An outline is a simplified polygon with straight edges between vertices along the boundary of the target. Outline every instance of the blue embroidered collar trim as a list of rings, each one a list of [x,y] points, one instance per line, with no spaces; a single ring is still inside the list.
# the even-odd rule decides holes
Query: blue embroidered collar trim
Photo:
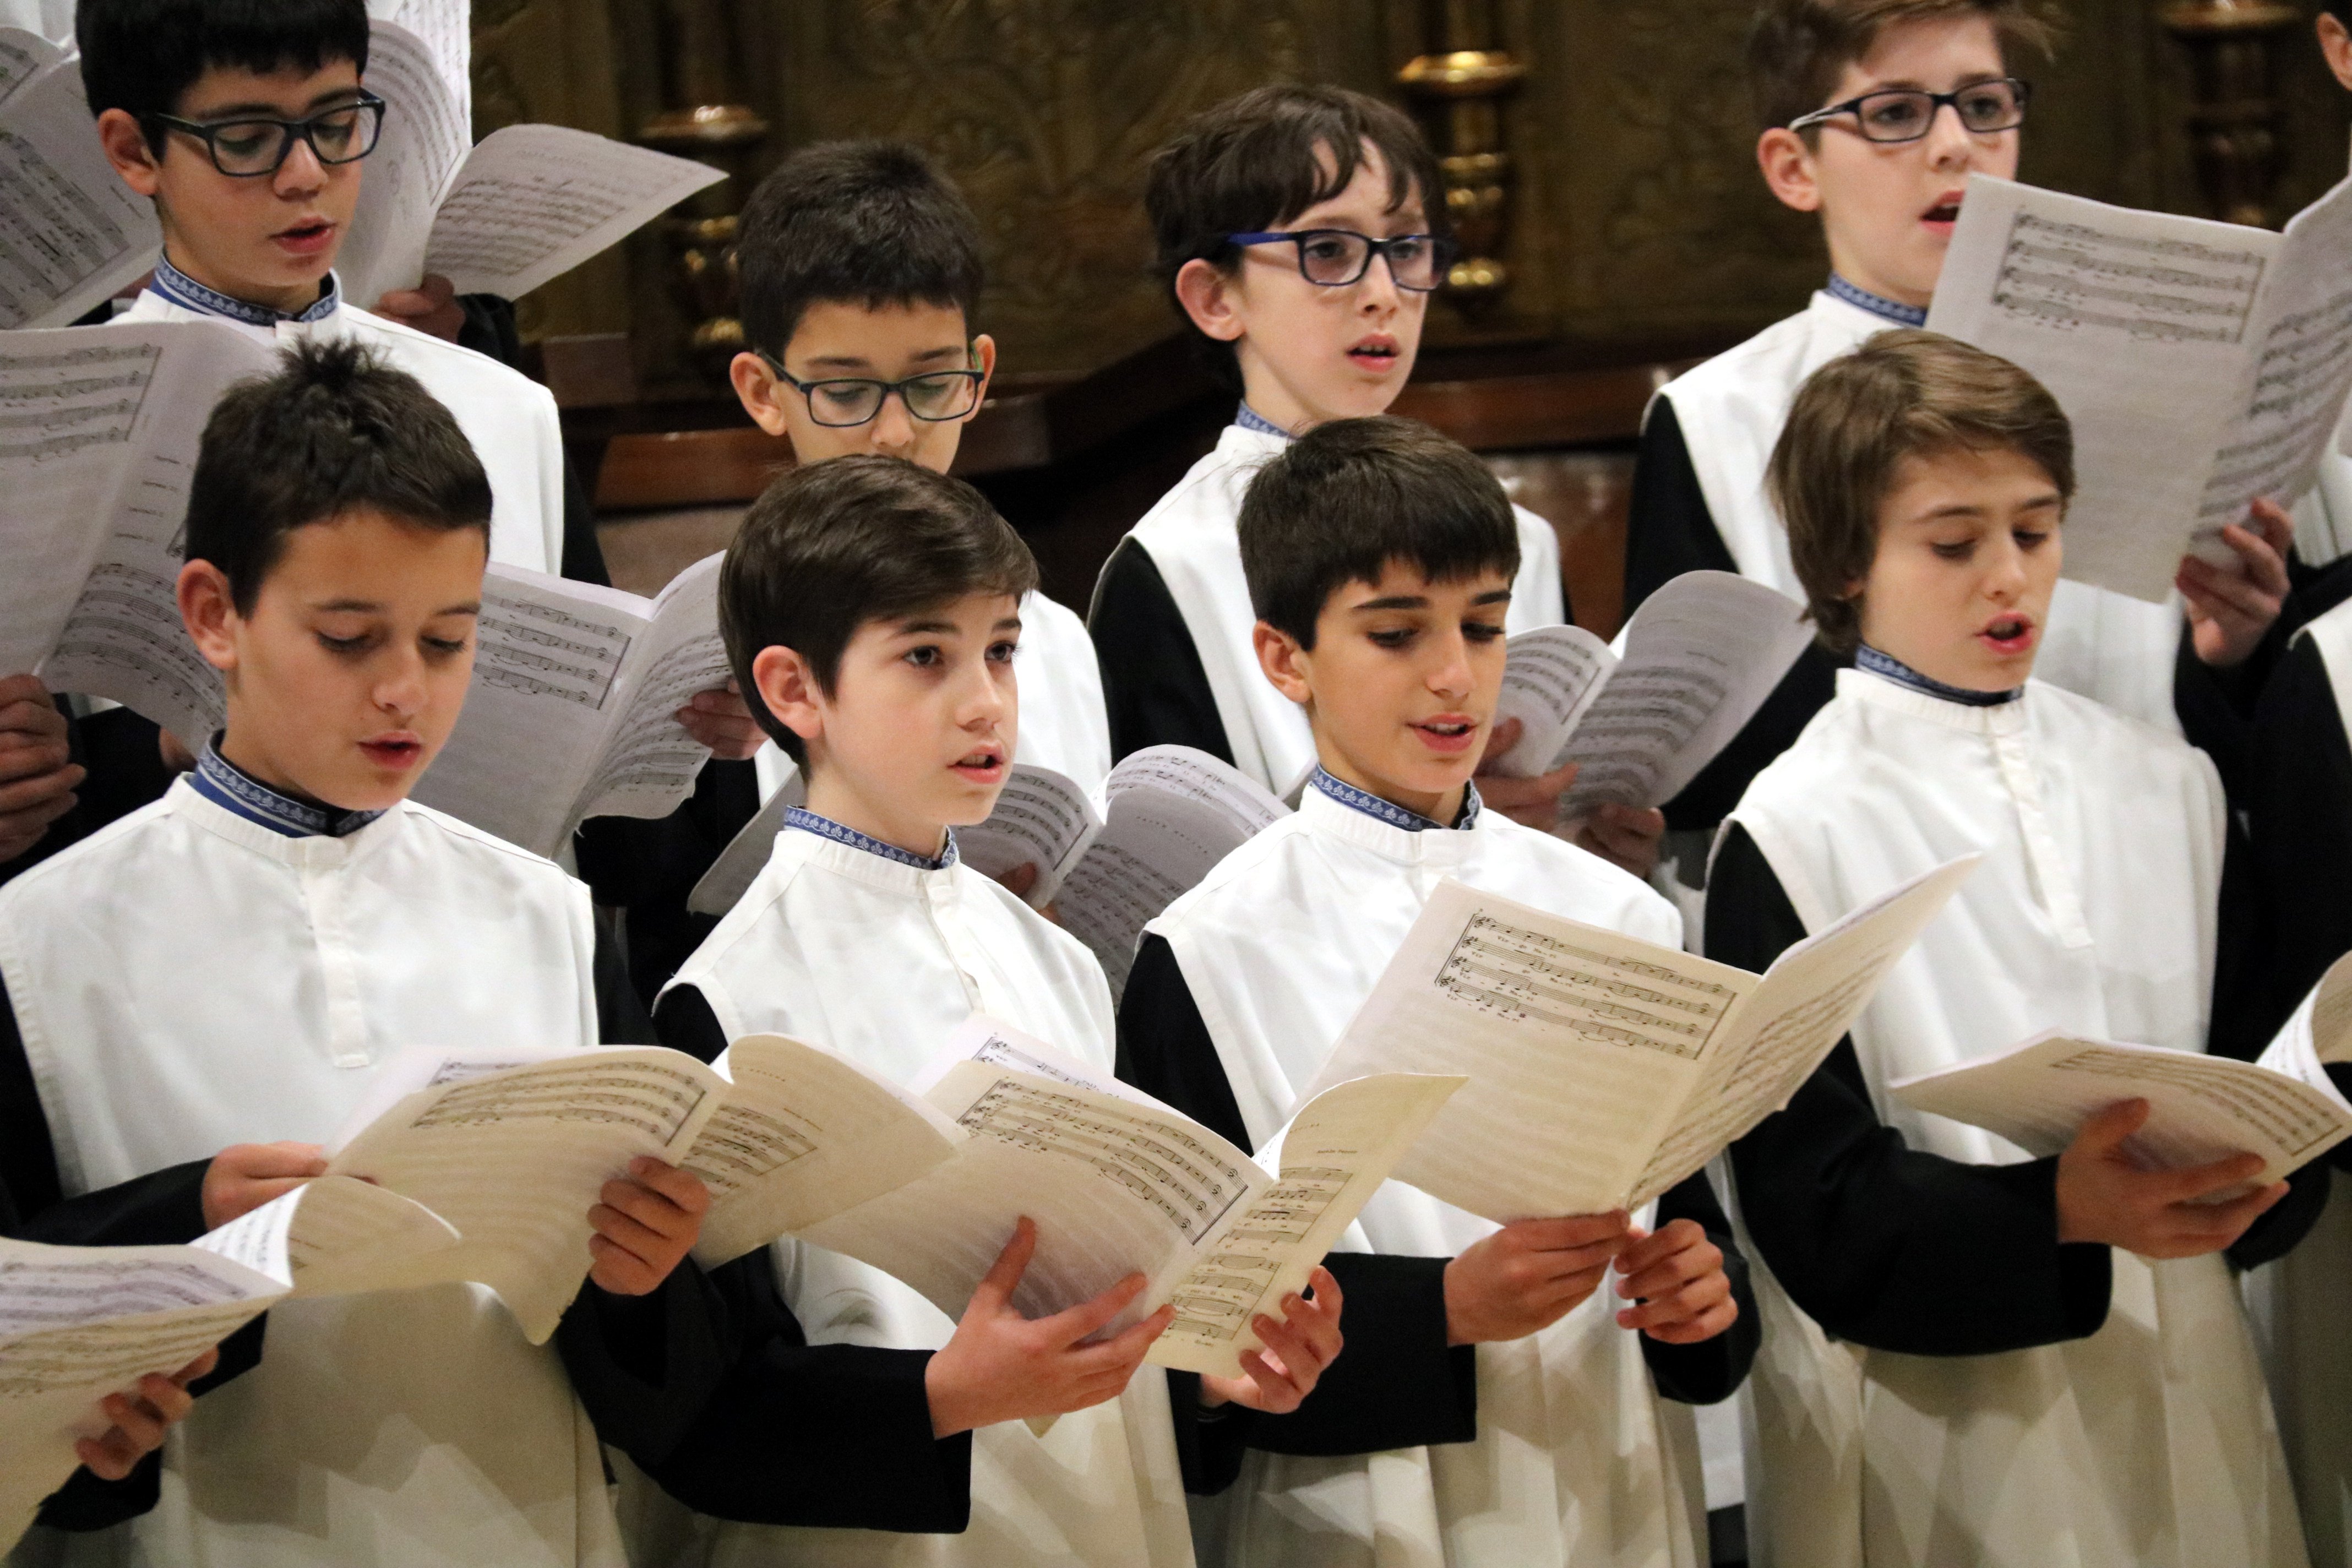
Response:
[[[205,749],[190,779],[191,786],[208,800],[236,815],[289,837],[343,837],[367,826],[384,815],[382,810],[345,811],[297,801],[251,777],[222,757],[217,749],[220,737],[216,734]]]
[[[1862,289],[1832,272],[1825,288],[1832,296],[1898,326],[1919,328],[1927,324],[1928,311],[1924,308],[1903,304]]]
[[[1318,766],[1310,779],[1310,787],[1338,803],[1402,830],[1413,833],[1448,830],[1445,825],[1343,782]],[[1465,784],[1463,806],[1451,830],[1466,831],[1475,826],[1482,806],[1475,784]]]
[[[1993,707],[2014,701],[2023,695],[2023,687],[2004,691],[1991,692],[1956,688],[1927,677],[1907,665],[1864,644],[1858,648],[1855,658],[1855,668],[1940,700],[1972,707]]]
[[[808,832],[835,842],[919,870],[940,870],[957,864],[959,856],[952,829],[947,829],[944,851],[937,859],[924,858],[869,836],[797,805],[787,810],[784,826]]]
[[[1295,438],[1290,432],[1260,415],[1244,401],[1238,405],[1234,424],[1244,429],[1276,437],[1287,441]]]
[[[331,271],[323,284],[319,299],[299,313],[289,313],[227,296],[193,279],[165,258],[160,258],[148,287],[171,303],[207,315],[221,317],[258,327],[272,328],[284,321],[310,324],[332,314],[341,305],[340,282]]]

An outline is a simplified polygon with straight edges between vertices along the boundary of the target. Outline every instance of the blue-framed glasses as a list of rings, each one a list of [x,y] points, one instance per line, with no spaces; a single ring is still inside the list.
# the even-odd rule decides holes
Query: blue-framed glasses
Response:
[[[362,90],[355,100],[294,121],[273,118],[237,118],[203,123],[161,113],[149,113],[142,118],[202,140],[216,170],[231,177],[248,178],[273,175],[281,168],[298,140],[307,142],[320,165],[344,164],[366,157],[376,146],[387,104],[379,97]]]
[[[1916,89],[1881,89],[1803,115],[1789,123],[1788,130],[1801,131],[1851,113],[1862,136],[1872,142],[1901,144],[1927,137],[1941,107],[1951,106],[1961,126],[1971,134],[1990,134],[2021,126],[2031,94],[2030,83],[2021,79],[2002,78],[1969,84],[1945,94]]]
[[[814,423],[826,427],[854,427],[866,424],[878,415],[887,396],[896,392],[911,417],[929,422],[945,422],[967,416],[978,407],[985,373],[974,368],[930,372],[894,381],[862,378],[827,378],[804,382],[792,375],[776,358],[761,349],[753,351],[780,379],[804,395]]]
[[[1228,241],[1243,247],[1285,242],[1296,245],[1299,272],[1308,282],[1324,287],[1344,287],[1357,283],[1366,275],[1375,256],[1383,258],[1397,287],[1423,293],[1434,289],[1443,281],[1454,247],[1446,238],[1426,233],[1377,238],[1349,230],[1318,228],[1293,231],[1268,231],[1228,234]]]

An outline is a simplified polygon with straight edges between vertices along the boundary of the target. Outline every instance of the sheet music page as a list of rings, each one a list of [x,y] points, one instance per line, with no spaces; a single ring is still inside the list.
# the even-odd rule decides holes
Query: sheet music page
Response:
[[[2262,1068],[2288,1076],[2332,1096],[2340,1094],[2326,1069],[2328,1064],[2352,1060],[2352,953],[2334,963],[2257,1059]]]
[[[1038,1225],[1038,1247],[1013,1300],[1030,1317],[1064,1310],[1139,1270],[1155,1282],[1104,1331],[1110,1335],[1150,1314],[1165,1298],[1164,1285],[1195,1245],[1270,1184],[1272,1179],[1224,1140],[1181,1115],[980,1062],[961,1063],[926,1097],[968,1134],[954,1158],[919,1180],[801,1232],[806,1240],[872,1264],[900,1279],[956,1317],[1024,1215]]]
[[[0,329],[65,327],[152,269],[161,250],[161,237],[151,205],[123,185],[103,156],[75,61],[61,60],[39,71],[0,104]]]
[[[1970,179],[1927,325],[2016,363],[2034,374],[2057,398],[2074,424],[2078,490],[2066,520],[2066,576],[2158,604],[2166,600],[2198,519],[2212,458],[2241,411],[2257,344],[2251,336],[2258,301],[2283,241],[2271,232],[2200,219],[2126,209],[1975,174]]]
[[[12,1543],[30,1523],[41,1500],[67,1480],[80,1464],[71,1446],[77,1437],[100,1436],[109,1425],[96,1406],[103,1395],[131,1389],[145,1374],[175,1373],[286,1294],[284,1283],[223,1257],[188,1247],[52,1247],[0,1238],[0,1551]]]
[[[734,1041],[717,1065],[730,1081],[726,1098],[680,1163],[702,1178],[714,1199],[693,1255],[708,1269],[913,1181],[953,1156],[964,1135],[932,1105],[833,1053],[779,1036],[760,1034]]]
[[[1507,661],[1495,716],[1496,726],[1514,717],[1524,724],[1520,738],[1495,763],[1495,772],[1512,777],[1532,777],[1549,770],[1564,750],[1570,734],[1617,666],[1616,657],[1601,638],[1577,626],[1560,625],[1538,627],[1507,638]]]
[[[601,753],[573,807],[573,821],[607,815],[649,817],[666,816],[692,793],[697,776],[711,754],[675,717],[698,692],[724,688],[731,676],[718,623],[718,582],[723,554],[713,553],[677,574],[653,602],[649,626],[622,673],[616,697],[620,703]]]
[[[765,801],[757,813],[735,836],[689,892],[686,907],[694,913],[723,917],[739,901],[768,861],[789,809],[806,805],[806,784],[795,766]]]
[[[1748,973],[1475,890],[1450,879],[1440,885],[1309,1088],[1311,1093],[1372,1073],[1466,1075],[1469,1085],[1451,1099],[1393,1173],[1445,1202],[1496,1221],[1606,1212],[1622,1205],[1719,1050],[1734,1005],[1759,984]]]
[[[398,1277],[404,1286],[471,1279],[496,1289],[533,1344],[550,1336],[591,1265],[587,1213],[604,1184],[640,1153],[677,1163],[727,1095],[725,1080],[689,1056],[658,1047],[615,1047],[576,1053],[499,1072],[447,1075],[443,1082],[403,1100],[330,1158],[329,1174],[366,1178],[428,1207],[451,1224],[463,1238],[456,1247],[421,1258]]]
[[[608,738],[625,668],[650,624],[654,605],[635,595],[492,562],[486,573],[475,662],[463,711],[444,749],[420,781],[414,798],[537,853],[551,856],[561,847],[575,819],[575,808]]]
[[[1783,952],[1743,1002],[1725,1040],[1633,1188],[1633,1202],[1643,1202],[1680,1182],[1789,1100],[1851,1027],[1887,972],[1911,946],[1982,858],[1969,855],[1920,875]]]
[[[1896,1081],[1890,1091],[1913,1108],[1986,1129],[2037,1158],[2062,1152],[2089,1117],[2119,1100],[2143,1097],[2151,1106],[2149,1121],[2125,1146],[2137,1162],[2163,1170],[2202,1163],[2251,1151],[2266,1161],[2257,1183],[2273,1183],[2352,1135],[2352,1109],[2331,1089],[2318,1088],[2259,1064],[2144,1046],[2074,1038],[2053,1033],[2040,1036],[1996,1057]]]
[[[435,214],[472,146],[470,117],[456,100],[437,51],[408,28],[380,16],[373,19],[365,85],[388,103],[378,146],[366,161],[358,202],[337,261],[345,299],[352,305],[370,310],[385,292],[416,287],[424,275]]]
[[[434,218],[424,269],[448,277],[459,293],[482,292],[516,299],[598,254],[696,192],[727,176],[709,164],[615,142],[584,131],[547,124],[524,124],[497,130],[471,151]]]
[[[1240,1375],[1242,1354],[1264,1344],[1250,1324],[1259,1311],[1279,1321],[1282,1299],[1305,1289],[1309,1276],[1444,1103],[1468,1080],[1456,1077],[1392,1074],[1340,1083],[1311,1100],[1275,1138],[1259,1163],[1277,1169],[1276,1182],[1202,1242],[1166,1292],[1178,1315],[1146,1356],[1153,1364],[1212,1375]]]
[[[203,659],[186,632],[176,605],[175,583],[184,559],[184,514],[204,426],[213,406],[232,383],[277,368],[276,352],[218,322],[198,321],[139,326],[74,329],[75,338],[92,349],[162,342],[166,352],[143,389],[131,453],[106,503],[111,531],[39,671],[50,689],[109,698],[131,707],[197,751],[225,720],[225,690],[220,674]]]
[[[64,51],[37,33],[17,27],[0,27],[0,104],[44,68],[64,58]]]
[[[986,876],[996,879],[1024,864],[1034,865],[1039,875],[1026,900],[1034,908],[1048,905],[1102,823],[1086,792],[1064,774],[1034,764],[1015,763],[989,817],[980,824],[955,830],[959,854],[963,860]]]
[[[1813,636],[1801,605],[1762,584],[1724,573],[1694,571],[1671,581],[1643,604],[1625,630],[1623,656],[1576,723],[1550,766],[1576,761],[1580,771],[1560,803],[1562,820],[1578,817],[1602,802],[1653,808],[1674,797],[1741,731],[1771,694]]]
[[[1115,999],[1121,994],[1143,926],[1249,838],[1290,812],[1267,791],[1216,759],[1189,748],[1168,746],[1140,750],[1117,764],[1105,783],[1104,826],[1057,889],[1055,901],[1064,927],[1088,945],[1105,969]]]
[[[2352,179],[2347,179],[2290,222],[2266,282],[2251,346],[2257,352],[2251,389],[2209,478],[2198,516],[2199,554],[2219,565],[2234,568],[2237,557],[2217,536],[2223,526],[2242,521],[2252,500],[2267,495],[2290,504],[2309,489],[2345,412],[2347,391],[2352,391]]]
[[[472,117],[470,70],[470,0],[368,0],[369,16],[392,23],[406,30],[422,45],[447,92],[456,121],[470,128]]]

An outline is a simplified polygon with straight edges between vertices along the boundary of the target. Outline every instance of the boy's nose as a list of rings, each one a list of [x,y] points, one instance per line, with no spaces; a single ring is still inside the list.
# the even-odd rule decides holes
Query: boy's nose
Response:
[[[1937,106],[1927,139],[1928,157],[1937,167],[1951,167],[1965,164],[1973,153],[1977,138],[1963,126],[1956,105],[1944,104]]]
[[[291,195],[313,193],[324,184],[327,173],[308,140],[297,137],[273,178],[273,187],[279,195]]]
[[[874,448],[884,455],[901,456],[913,446],[917,435],[912,417],[906,409],[901,395],[895,392],[887,395],[873,419],[871,429]]]

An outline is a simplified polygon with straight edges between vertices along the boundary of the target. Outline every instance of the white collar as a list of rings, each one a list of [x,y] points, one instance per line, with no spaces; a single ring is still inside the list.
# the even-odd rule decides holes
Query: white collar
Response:
[[[241,815],[205,796],[184,774],[173,781],[163,801],[170,813],[216,837],[297,871],[334,869],[357,864],[396,836],[406,817],[408,802],[396,803],[366,825],[340,837],[324,836],[293,837]]]
[[[1344,844],[1400,865],[1450,867],[1460,864],[1474,846],[1478,828],[1408,830],[1355,808],[1319,790],[1310,789],[1303,794],[1297,815],[1303,829],[1318,837]]]

